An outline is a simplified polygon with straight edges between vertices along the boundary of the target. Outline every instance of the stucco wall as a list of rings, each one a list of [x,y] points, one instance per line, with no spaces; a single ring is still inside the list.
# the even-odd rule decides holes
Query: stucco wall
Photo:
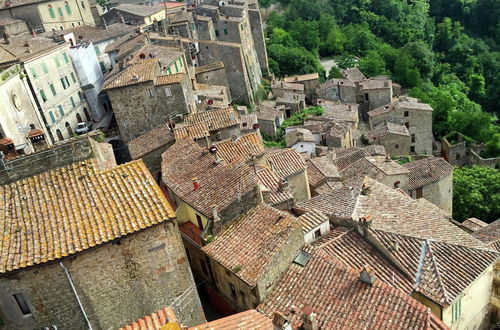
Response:
[[[408,156],[410,151],[411,137],[402,135],[388,133],[384,135],[379,139],[373,142],[383,145],[388,155],[393,156]]]
[[[355,86],[349,86],[338,84],[336,85],[331,85],[321,90],[317,90],[316,93],[317,97],[321,99],[326,99],[330,100],[341,101],[349,103],[357,103],[356,92],[357,90]]]
[[[188,297],[179,306],[176,302],[173,306],[182,323],[192,326],[204,321],[204,316],[178,230],[175,221],[158,225],[120,240],[63,260],[64,265],[68,270],[92,326],[96,329],[115,329],[169,305],[185,291]],[[4,275],[0,278],[0,307],[3,319],[15,329],[28,329],[56,324],[59,329],[87,329],[83,317],[62,267],[57,262],[51,264],[24,270],[12,274]],[[11,294],[20,292],[24,295],[32,312],[31,316],[23,318]]]
[[[310,189],[307,176],[307,172],[303,171],[292,175],[286,178],[288,182],[288,186],[292,195],[294,199],[295,204],[306,200],[311,197]]]
[[[308,232],[304,234],[304,237],[305,243],[309,243],[308,244],[313,242],[317,239],[314,237],[314,233],[318,230],[322,231],[321,232],[321,236],[325,235],[330,232],[330,226],[329,221],[327,221],[323,223],[316,227],[315,227]]]
[[[290,147],[294,149],[299,153],[306,153],[310,155],[313,154],[315,154],[315,148],[316,146],[315,142],[299,142],[294,145]]]
[[[422,197],[426,199],[435,205],[439,207],[449,214],[452,215],[453,195],[453,173],[450,173],[449,175],[436,182],[431,183],[423,187],[422,188]],[[416,198],[416,191],[414,190],[409,192],[411,197]]]
[[[92,14],[90,4],[88,0],[79,1],[77,0],[67,0],[70,11],[68,14],[66,4],[66,0],[59,0],[55,1],[51,1],[38,4],[37,9],[46,31],[49,31],[53,29],[58,30],[68,29],[69,28],[80,25],[90,25],[94,26],[96,25]],[[49,6],[51,6],[55,17],[51,17],[49,9]]]

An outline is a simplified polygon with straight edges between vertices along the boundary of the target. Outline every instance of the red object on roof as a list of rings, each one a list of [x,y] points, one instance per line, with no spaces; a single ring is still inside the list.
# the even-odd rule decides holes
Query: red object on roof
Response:
[[[13,140],[9,138],[4,138],[0,139],[0,144],[3,145],[8,145],[13,144]]]

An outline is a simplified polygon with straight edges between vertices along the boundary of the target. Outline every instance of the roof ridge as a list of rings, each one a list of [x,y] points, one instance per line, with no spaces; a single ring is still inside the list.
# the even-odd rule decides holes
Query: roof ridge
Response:
[[[431,259],[436,270],[438,276],[437,277],[438,281],[443,292],[443,295],[447,301],[452,301],[450,294],[447,290],[445,285],[441,277],[441,272],[439,269],[439,264],[435,257],[434,256],[432,245],[433,241],[428,239],[427,238],[428,249]]]

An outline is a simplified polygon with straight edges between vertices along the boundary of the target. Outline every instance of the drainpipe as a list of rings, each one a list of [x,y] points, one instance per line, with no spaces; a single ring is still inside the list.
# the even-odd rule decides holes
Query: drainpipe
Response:
[[[76,298],[80,309],[83,314],[88,327],[88,330],[93,330],[93,329],[86,313],[81,302],[77,292],[70,275],[67,269],[62,262],[59,262],[60,265],[63,269],[69,282],[73,292]]]

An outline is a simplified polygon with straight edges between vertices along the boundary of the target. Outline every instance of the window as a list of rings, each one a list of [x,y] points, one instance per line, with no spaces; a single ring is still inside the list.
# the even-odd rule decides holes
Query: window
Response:
[[[461,155],[460,154],[456,154],[456,160],[460,160]]]
[[[63,89],[67,89],[70,85],[69,86],[69,82],[66,76],[65,76],[61,78],[60,79],[61,83],[63,87]]]
[[[171,73],[172,75],[171,68],[170,66],[167,70],[167,72],[170,76]]]
[[[461,313],[461,302],[460,297],[452,306],[452,322],[453,322],[457,321],[460,317]]]
[[[410,126],[409,122],[405,122],[405,126],[408,130],[410,127]]]
[[[43,63],[41,64],[42,70],[45,74],[48,73],[48,68],[46,64],[47,63]]]
[[[219,35],[219,31],[217,30],[215,30],[215,34],[217,38]]]
[[[404,117],[408,117],[409,115],[409,111],[404,111]]]
[[[411,134],[411,142],[414,143],[415,143],[416,139],[415,134]]]
[[[181,57],[179,60],[179,64],[180,68],[183,68],[183,61]]]
[[[95,46],[94,48],[96,55],[100,55],[100,51],[99,47]]]
[[[59,7],[57,8],[59,15],[60,16],[62,17],[63,16],[63,12],[61,7]]]
[[[48,8],[49,14],[51,18],[55,18],[55,16],[56,18],[55,13],[51,5],[49,5]]]
[[[226,28],[224,28],[224,34],[227,35],[228,33],[228,29]]]
[[[399,147],[399,145],[397,144],[395,144],[395,149],[398,149]]]
[[[152,89],[147,89],[147,94],[149,98],[154,98],[154,95]]]
[[[422,188],[417,188],[416,191],[416,198],[418,199],[423,197],[423,193]]]
[[[70,74],[73,82],[76,83],[76,77],[74,73],[75,72],[71,72]]]
[[[13,296],[18,306],[21,311],[22,315],[31,315],[31,311],[24,297],[21,293],[15,293],[17,294],[13,294]]]
[[[203,223],[200,215],[198,214],[196,214],[196,218],[198,226],[199,229],[202,230],[204,229]]]
[[[365,101],[369,101],[369,94],[367,93],[365,93],[364,96]]]
[[[69,63],[69,58],[67,53],[63,53],[63,56],[65,63]]]
[[[38,77],[38,75],[35,69],[34,68],[30,68],[31,76],[32,74],[33,79],[37,79]]]
[[[71,15],[71,9],[68,2],[66,0],[65,3],[65,8],[68,15]]]
[[[73,97],[71,95],[70,97],[70,101],[72,105],[73,108],[77,107],[76,106],[76,104]]]
[[[196,28],[194,23],[191,23],[191,26],[192,30],[195,30]]]
[[[319,229],[315,231],[314,234],[314,238],[317,239],[321,237],[321,229]]]
[[[84,10],[85,9],[85,5],[84,1],[81,1],[81,6]]]
[[[55,117],[52,111],[49,112],[49,116],[50,118],[52,123],[55,123],[56,121]]]
[[[65,115],[62,105],[58,105],[59,112],[61,116],[64,116]]]
[[[177,62],[174,62],[174,65],[176,73],[180,72],[179,71],[178,67]]]
[[[84,97],[83,99],[83,95],[81,91],[78,91],[79,100],[82,101],[83,101]]]
[[[171,92],[170,88],[166,87],[164,88],[165,94],[167,97],[171,97],[172,96],[172,92]]]
[[[45,102],[47,101],[47,98],[43,89],[41,89],[40,88],[39,93],[44,103]]]
[[[106,70],[105,66],[104,66],[103,62],[99,61],[99,64],[101,72],[105,72]]]
[[[54,56],[54,61],[56,65],[56,66],[58,69],[61,65],[59,60],[57,56],[55,58]]]
[[[413,153],[415,153],[415,146],[411,146],[410,148],[410,152]]]
[[[236,298],[236,290],[233,284],[231,283],[229,283],[230,288],[231,292],[231,295],[234,297],[232,298]]]
[[[55,88],[53,84],[50,84],[49,86],[53,95],[53,96],[57,95]]]

